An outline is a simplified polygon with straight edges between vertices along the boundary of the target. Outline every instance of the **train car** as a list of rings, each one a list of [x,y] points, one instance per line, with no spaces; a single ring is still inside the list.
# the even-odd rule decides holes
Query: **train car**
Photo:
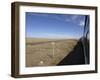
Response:
[[[70,55],[68,55],[61,61],[56,65],[74,65],[85,64],[89,64],[90,63],[90,59],[89,55],[90,57],[89,50],[89,43],[90,39],[89,36],[90,38],[89,33],[89,17],[87,14],[85,17],[85,21],[83,33],[82,37],[78,40],[77,44],[74,48],[69,54]]]

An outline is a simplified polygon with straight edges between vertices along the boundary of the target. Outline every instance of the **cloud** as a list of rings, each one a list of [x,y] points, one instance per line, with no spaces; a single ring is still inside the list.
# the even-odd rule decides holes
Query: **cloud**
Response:
[[[79,20],[79,16],[77,15],[71,15],[64,20],[67,22],[76,22],[77,20],[78,18]]]
[[[80,21],[79,26],[84,26],[85,25],[85,21]]]
[[[68,18],[67,17],[65,21],[66,21],[68,22],[72,20]]]
[[[75,20],[80,16],[74,15],[72,16],[71,17],[72,20]]]

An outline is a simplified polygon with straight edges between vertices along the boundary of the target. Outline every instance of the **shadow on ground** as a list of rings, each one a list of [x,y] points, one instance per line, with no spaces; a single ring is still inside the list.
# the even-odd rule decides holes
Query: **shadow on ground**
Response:
[[[72,65],[85,64],[84,52],[82,43],[81,39],[80,39],[77,44],[74,48],[69,54],[69,55],[66,56],[62,61],[57,64],[58,65]]]

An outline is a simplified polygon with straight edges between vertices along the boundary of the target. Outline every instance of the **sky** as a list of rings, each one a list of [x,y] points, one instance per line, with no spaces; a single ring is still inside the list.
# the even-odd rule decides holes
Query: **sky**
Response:
[[[85,15],[71,14],[59,14],[43,13],[39,13],[29,12],[24,13],[26,14],[26,25],[25,23],[26,27],[26,37],[31,38],[45,38],[60,39],[65,39],[72,38],[76,38],[80,39],[78,38],[82,37],[84,28],[85,20]]]

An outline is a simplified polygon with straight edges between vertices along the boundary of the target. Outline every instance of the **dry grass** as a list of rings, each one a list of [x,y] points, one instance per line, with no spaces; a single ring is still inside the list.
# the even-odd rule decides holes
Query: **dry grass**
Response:
[[[70,51],[72,51],[72,50],[77,43],[77,40],[68,39],[62,40],[57,40],[59,41],[52,39],[39,39],[33,38],[35,39],[27,38],[26,41],[26,67],[41,66],[54,66],[58,63],[66,56],[67,56]],[[52,42],[55,42],[54,46],[52,44]],[[54,55],[53,52],[53,47],[54,47]]]
[[[57,39],[53,39],[41,38],[26,38],[26,43],[38,43],[42,42],[53,41]]]

